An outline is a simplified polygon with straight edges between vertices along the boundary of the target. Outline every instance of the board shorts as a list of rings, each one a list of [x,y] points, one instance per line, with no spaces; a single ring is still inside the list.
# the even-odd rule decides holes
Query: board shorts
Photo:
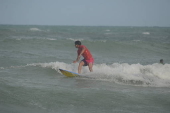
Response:
[[[81,60],[85,63],[84,64],[83,66],[88,66],[89,63],[93,63],[92,64],[94,63],[94,58],[91,58],[87,60],[85,59]]]

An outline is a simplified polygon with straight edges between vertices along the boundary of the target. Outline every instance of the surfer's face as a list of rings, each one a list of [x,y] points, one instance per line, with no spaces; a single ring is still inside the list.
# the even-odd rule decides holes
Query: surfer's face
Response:
[[[80,46],[76,45],[74,46],[77,48]]]

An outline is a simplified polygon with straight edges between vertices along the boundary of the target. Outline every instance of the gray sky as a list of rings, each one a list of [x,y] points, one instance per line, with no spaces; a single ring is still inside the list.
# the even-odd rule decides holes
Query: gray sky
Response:
[[[170,0],[0,0],[0,24],[12,24],[37,25],[74,25],[107,26],[170,26]]]

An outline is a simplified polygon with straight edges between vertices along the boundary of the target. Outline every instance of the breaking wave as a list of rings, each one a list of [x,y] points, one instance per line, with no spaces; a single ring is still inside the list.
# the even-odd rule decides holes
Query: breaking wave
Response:
[[[149,65],[133,64],[121,63],[114,63],[110,65],[104,64],[95,64],[93,68],[94,72],[89,72],[88,67],[83,67],[82,71],[82,75],[83,75],[89,78],[99,80],[113,82],[121,84],[137,85],[142,86],[161,87],[170,87],[170,64],[166,64],[164,65],[156,63],[154,64]],[[50,68],[55,70],[59,73],[61,74],[58,69],[60,68],[71,71],[76,72],[77,72],[77,68],[78,64],[69,64],[61,62],[52,62],[50,63],[36,63],[26,65],[28,66],[39,66],[43,68]]]

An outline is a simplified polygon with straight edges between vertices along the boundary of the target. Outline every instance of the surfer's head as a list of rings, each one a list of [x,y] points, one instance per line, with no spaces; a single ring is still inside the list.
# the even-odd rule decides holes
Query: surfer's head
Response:
[[[160,59],[160,63],[163,64],[164,64],[163,59]]]
[[[81,44],[81,42],[79,41],[75,41],[75,47],[78,48]]]
[[[81,45],[81,42],[79,41],[75,41],[75,45]]]

